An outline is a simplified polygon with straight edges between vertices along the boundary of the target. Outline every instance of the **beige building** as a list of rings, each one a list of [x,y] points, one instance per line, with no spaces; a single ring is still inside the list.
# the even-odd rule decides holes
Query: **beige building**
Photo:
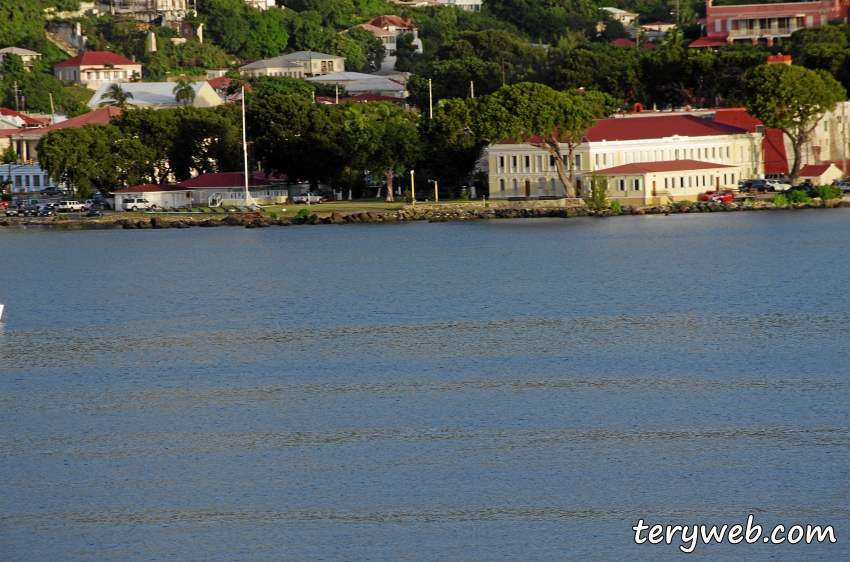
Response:
[[[91,89],[98,89],[103,83],[128,82],[137,77],[141,78],[142,70],[142,65],[108,51],[99,52],[91,51],[82,53],[68,60],[59,63],[54,66],[54,74],[58,79],[75,82]]]
[[[303,77],[308,77],[319,76],[336,72],[341,72],[345,70],[345,57],[338,56],[309,51],[301,51],[277,57],[278,59],[299,65],[304,69]]]
[[[601,119],[589,129],[582,142],[575,150],[573,163],[577,189],[586,190],[588,177],[598,171],[628,164],[690,160],[738,168],[735,181],[763,174],[762,133],[716,122],[712,119],[683,114],[653,115]],[[565,197],[565,188],[557,174],[553,158],[546,152],[529,144],[507,141],[490,146],[487,150],[490,194],[492,198],[529,197]],[[568,147],[562,144],[560,150],[562,155],[568,154]]]
[[[22,58],[24,66],[27,71],[31,70],[35,60],[41,59],[42,55],[40,53],[16,47],[7,47],[0,50],[0,65],[1,65],[6,55],[10,54],[14,54]]]
[[[281,57],[257,61],[239,67],[240,74],[251,77],[264,76],[279,76],[296,78],[300,79],[305,77],[306,69],[302,65],[292,62]]]
[[[741,167],[693,160],[674,160],[676,161],[634,163],[617,166],[597,171],[597,175],[607,177],[609,199],[617,201],[624,205],[632,205],[636,206],[664,204],[675,201],[696,201],[700,194],[712,190],[737,188],[737,183],[741,178]]]

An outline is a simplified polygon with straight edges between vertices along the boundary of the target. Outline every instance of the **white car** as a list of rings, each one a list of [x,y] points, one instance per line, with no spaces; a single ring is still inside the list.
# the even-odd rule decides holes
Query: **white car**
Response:
[[[151,203],[147,200],[143,198],[129,198],[123,200],[122,207],[124,211],[132,211],[147,210],[156,209],[156,205]]]
[[[315,203],[317,204],[321,203],[323,198],[319,195],[311,193],[302,193],[301,195],[292,197],[293,203],[298,204],[311,204]]]
[[[845,193],[846,193],[850,192],[850,181],[839,181],[834,183],[834,186],[840,188]]]
[[[78,201],[60,201],[55,211],[62,213],[67,212],[80,212],[84,209],[84,205]]]
[[[793,187],[789,184],[776,179],[766,179],[765,182],[772,186],[772,191],[776,192],[780,192],[785,191]]]

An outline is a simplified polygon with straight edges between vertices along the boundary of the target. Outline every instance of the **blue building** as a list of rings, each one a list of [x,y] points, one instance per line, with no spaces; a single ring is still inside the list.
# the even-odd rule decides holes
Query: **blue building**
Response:
[[[12,179],[11,189],[12,193],[31,192],[38,191],[47,187],[57,187],[56,182],[36,163],[32,164],[6,164],[0,165],[0,176],[3,180]]]

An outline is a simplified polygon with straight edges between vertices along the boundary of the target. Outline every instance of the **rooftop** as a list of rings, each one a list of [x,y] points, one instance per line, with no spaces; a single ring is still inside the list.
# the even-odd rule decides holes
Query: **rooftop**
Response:
[[[175,184],[179,188],[187,189],[198,188],[244,188],[245,184],[245,177],[243,172],[220,172],[218,173],[206,173]],[[269,181],[264,180],[251,175],[249,178],[249,187],[258,187],[272,185]]]
[[[365,23],[381,28],[390,27],[415,28],[415,25],[410,20],[406,20],[396,15],[382,15],[371,20]]]
[[[55,65],[57,67],[72,67],[88,65],[101,66],[110,65],[141,65],[141,63],[136,63],[130,60],[108,51],[92,51],[82,53],[72,58]]]
[[[174,90],[177,84],[170,82],[149,82],[131,83],[127,82],[121,84],[122,90],[133,95],[132,99],[128,100],[128,104],[138,107],[175,106],[181,105],[176,100]],[[100,86],[88,103],[88,107],[99,107],[101,103],[112,101],[104,97],[112,83],[107,82]],[[191,84],[196,96],[196,102],[200,101],[202,89],[207,88],[212,89],[205,80]],[[216,97],[218,101],[218,96],[211,92]]]
[[[635,163],[627,164],[599,170],[596,173],[607,175],[656,173],[729,168],[734,168],[729,165],[691,160],[674,160],[671,161]]]

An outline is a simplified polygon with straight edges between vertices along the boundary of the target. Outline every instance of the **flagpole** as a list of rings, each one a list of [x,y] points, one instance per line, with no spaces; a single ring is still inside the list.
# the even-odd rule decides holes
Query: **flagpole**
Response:
[[[242,125],[243,147],[244,171],[244,176],[245,180],[244,184],[245,194],[245,205],[250,206],[249,194],[248,169],[247,147],[246,126],[245,105],[244,84],[241,88],[242,108]]]

